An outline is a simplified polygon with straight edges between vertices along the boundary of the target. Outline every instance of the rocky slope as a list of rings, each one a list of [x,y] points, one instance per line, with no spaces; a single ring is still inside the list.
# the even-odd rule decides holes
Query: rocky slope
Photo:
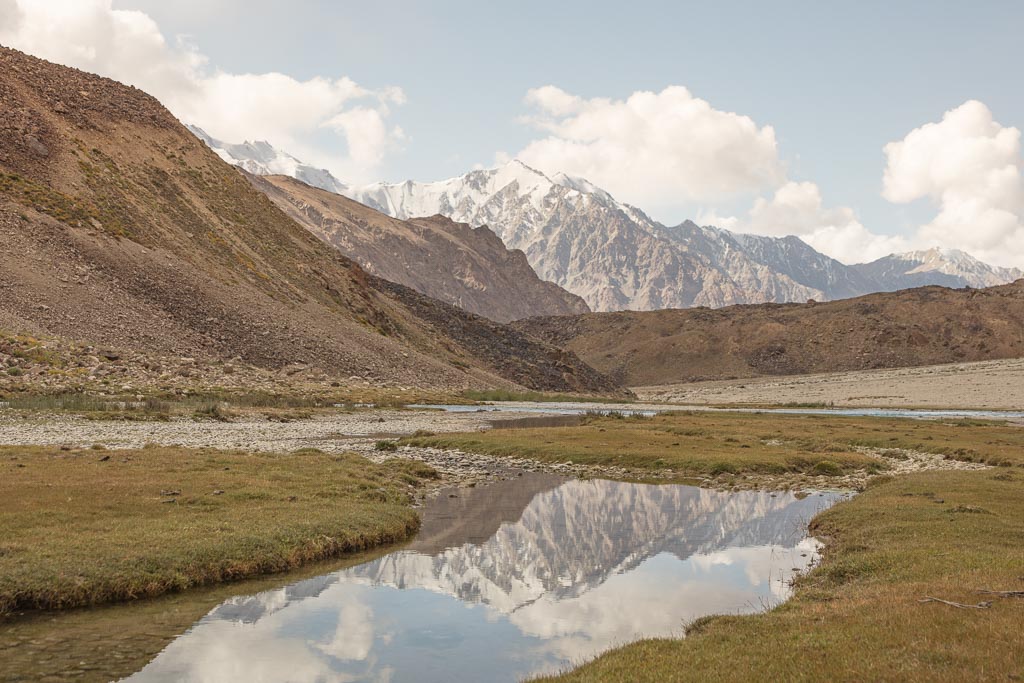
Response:
[[[322,170],[311,169],[265,142],[228,145],[199,133],[222,157],[256,174],[285,173],[328,191],[338,192],[396,218],[405,219],[441,214],[459,222],[490,227],[510,248],[522,250],[539,276],[583,297],[594,311],[645,310],[699,306],[718,307],[742,303],[825,301],[930,284],[981,287],[1008,283],[1023,275],[1020,270],[991,267],[959,251],[937,249],[893,255],[869,264],[847,265],[818,252],[795,236],[780,238],[740,234],[687,221],[675,226],[664,226],[584,179],[559,174],[550,177],[515,160],[495,169],[478,170],[440,182],[378,183],[366,186],[349,186]]]
[[[538,318],[515,323],[521,330],[575,352],[588,363],[630,386],[650,385],[703,380],[917,366],[1024,356],[1024,279],[1008,285],[976,290],[957,290],[931,286],[825,303],[737,306],[713,310],[703,309],[602,313],[566,318]]]
[[[691,223],[669,230],[649,219],[642,211],[615,201],[610,195],[582,179],[561,175],[550,178],[516,160],[500,168],[472,172],[461,177],[436,183],[389,185],[381,184],[348,190],[352,198],[401,218],[437,212],[472,225],[488,225],[512,248],[522,249],[539,275],[583,297],[594,310],[654,309],[703,305],[715,307],[737,303],[822,298],[822,292],[801,284],[750,259],[740,250],[730,251],[712,235],[690,230]],[[713,251],[705,249],[709,242],[715,242]]]
[[[510,251],[496,235],[486,227],[474,228],[439,215],[402,221],[390,217],[343,196],[314,187],[284,175],[259,176],[247,174],[249,181],[296,221],[371,273],[482,316],[501,322],[536,316],[578,314],[591,310],[581,298],[538,278],[521,251]]]
[[[374,383],[443,388],[513,384],[560,391],[606,391],[615,385],[570,354],[527,338],[523,334],[371,275],[299,226],[179,123],[156,100],[133,88],[6,49],[0,51],[0,330],[50,335],[113,349],[144,349],[153,354],[228,359],[272,370],[299,363],[340,379],[358,375]]]

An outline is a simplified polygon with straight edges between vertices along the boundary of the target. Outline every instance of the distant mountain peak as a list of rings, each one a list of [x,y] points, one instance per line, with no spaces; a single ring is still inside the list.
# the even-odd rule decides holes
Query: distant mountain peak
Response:
[[[776,237],[741,234],[687,220],[673,227],[662,225],[637,208],[621,202],[589,180],[564,173],[547,174],[516,158],[497,166],[434,182],[375,183],[362,186],[348,186],[323,170],[313,168],[264,142],[229,145],[191,128],[224,159],[256,175],[280,174],[293,176],[313,186],[346,196],[400,220],[439,215],[476,227],[487,226],[511,249],[521,249],[538,275],[584,298],[593,310],[649,309],[834,299],[931,284],[953,287],[998,285],[1023,277],[1021,270],[992,267],[959,250],[939,247],[889,256],[869,264],[845,265],[813,249],[797,236]]]
[[[226,162],[238,166],[255,175],[284,175],[296,178],[312,186],[339,194],[345,194],[349,187],[326,170],[308,165],[286,152],[279,150],[266,140],[234,144],[221,141],[211,136],[198,126],[186,125],[188,129],[205,143]]]
[[[970,254],[959,249],[934,246],[928,249],[892,254],[867,264],[858,264],[855,268],[871,276],[890,290],[932,284],[938,284],[953,287],[985,287],[1006,284],[1024,276],[1024,272],[1016,268],[1003,268],[986,264]]]

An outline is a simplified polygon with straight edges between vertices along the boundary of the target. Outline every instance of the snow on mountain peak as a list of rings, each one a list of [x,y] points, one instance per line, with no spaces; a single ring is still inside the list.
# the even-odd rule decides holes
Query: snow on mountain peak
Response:
[[[916,276],[931,276],[935,285],[985,287],[1009,283],[1024,276],[1024,272],[1015,268],[1003,268],[989,265],[979,260],[970,254],[959,249],[934,246],[932,248],[890,255],[869,264],[863,264],[858,267],[875,273],[897,278],[896,282],[898,286],[915,286],[924,283],[920,279],[916,280],[905,279]]]
[[[516,158],[491,169],[473,170],[463,175],[433,182],[376,183],[357,187],[345,185],[324,169],[316,169],[262,141],[232,145],[216,140],[197,127],[189,127],[225,160],[256,174],[286,174],[314,186],[343,195],[401,220],[440,214],[475,227],[487,225],[510,249],[521,249],[539,276],[585,298],[593,310],[650,309],[699,305],[719,306],[737,303],[778,302],[838,298],[925,284],[987,286],[1006,283],[1024,276],[1020,270],[990,267],[962,251],[940,247],[890,256],[871,263],[846,266],[815,251],[798,238],[742,235],[686,222],[672,228],[659,224],[637,208],[620,202],[588,180],[562,173],[549,176]]]
[[[237,144],[226,143],[211,136],[198,126],[187,125],[188,129],[205,143],[226,162],[238,166],[255,175],[284,175],[296,178],[312,186],[340,194],[346,194],[348,186],[337,179],[329,171],[310,166],[291,155],[275,148],[266,140],[251,142],[247,141]]]

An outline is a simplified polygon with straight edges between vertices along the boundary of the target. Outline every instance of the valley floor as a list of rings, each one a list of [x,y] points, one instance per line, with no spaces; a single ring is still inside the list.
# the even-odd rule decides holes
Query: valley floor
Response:
[[[865,493],[816,517],[810,530],[827,544],[822,565],[800,581],[795,599],[762,615],[701,620],[684,640],[642,641],[611,652],[569,674],[569,680],[1018,680],[1024,672],[1020,623],[1024,615],[1024,489],[1024,427],[976,420],[925,420],[684,410],[655,416],[587,415],[566,426],[488,429],[492,420],[530,414],[363,408],[259,414],[227,408],[218,416],[168,414],[113,420],[58,412],[0,409],[0,612],[85,605],[135,598],[300,566],[306,562],[405,538],[416,528],[415,500],[444,482],[471,486],[514,474],[513,468],[547,470],[570,476],[687,481],[714,488],[791,488],[797,491],[866,487]],[[963,604],[992,603],[977,609],[920,600],[931,597]]]
[[[950,408],[992,410],[1024,410],[1024,359],[1002,360],[908,368],[874,370],[795,376],[782,376],[637,387],[632,389],[641,400],[696,405],[778,405],[793,404],[844,407],[887,407]]]
[[[411,506],[417,487],[437,474],[420,463],[395,459],[375,465],[354,454],[330,455],[316,450],[301,450],[286,455],[160,446],[123,450],[42,446],[0,446],[0,618],[25,610],[70,608],[149,597],[205,585],[288,570],[313,562],[402,540],[415,533],[419,522]]]

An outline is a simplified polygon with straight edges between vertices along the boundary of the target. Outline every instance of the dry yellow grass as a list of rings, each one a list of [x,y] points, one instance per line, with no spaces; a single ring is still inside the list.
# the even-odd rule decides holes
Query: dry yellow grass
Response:
[[[354,454],[335,456],[311,450],[282,455],[174,448],[156,448],[127,451],[75,450],[35,447],[0,447],[0,615],[25,609],[73,607],[152,596],[196,586],[291,569],[306,563],[406,538],[418,527],[418,518],[409,506],[411,489],[432,471],[422,465],[397,461],[377,466]]]

